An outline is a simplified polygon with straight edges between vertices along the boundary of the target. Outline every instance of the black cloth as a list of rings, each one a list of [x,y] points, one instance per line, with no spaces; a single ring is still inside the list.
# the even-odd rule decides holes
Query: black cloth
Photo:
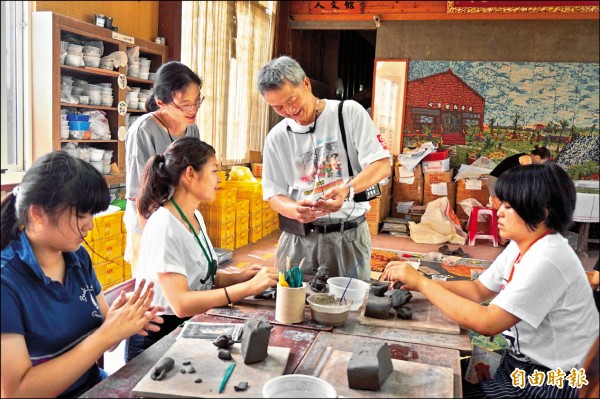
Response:
[[[165,336],[174,330],[186,321],[190,319],[190,317],[184,318],[180,318],[174,315],[163,315],[161,316],[164,320],[164,323],[160,325],[161,329],[157,332],[148,331],[148,337],[137,334],[132,336],[126,341],[125,354],[125,362],[129,362],[138,355]]]
[[[528,155],[525,153],[521,153],[510,156],[506,158],[497,165],[489,174],[497,178],[501,176],[505,172],[515,166],[520,166],[519,158],[524,155]]]

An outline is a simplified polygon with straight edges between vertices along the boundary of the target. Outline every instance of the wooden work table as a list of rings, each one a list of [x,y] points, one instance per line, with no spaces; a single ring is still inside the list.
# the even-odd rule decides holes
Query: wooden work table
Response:
[[[453,388],[455,397],[462,397],[462,391],[459,349],[467,352],[464,335],[443,337],[439,334],[394,329],[372,326],[360,326],[355,314],[343,328],[326,327],[312,322],[308,310],[306,322],[292,326],[273,323],[274,327],[271,332],[270,345],[290,348],[290,356],[284,374],[296,373],[318,375],[319,370],[316,366],[321,355],[332,348],[338,350],[351,352],[358,342],[375,342],[384,340],[389,343],[392,353],[392,358],[412,362],[446,367],[452,369],[454,376]],[[173,344],[182,329],[178,328],[86,393],[81,397],[134,397],[131,391]],[[236,305],[232,308],[228,307],[212,309],[213,314],[204,314],[193,317],[191,321],[223,323],[223,322],[240,323],[244,319],[259,316],[269,317],[274,310],[274,306],[256,305]],[[423,344],[413,342],[421,336]],[[348,334],[356,335],[358,339],[349,339]]]

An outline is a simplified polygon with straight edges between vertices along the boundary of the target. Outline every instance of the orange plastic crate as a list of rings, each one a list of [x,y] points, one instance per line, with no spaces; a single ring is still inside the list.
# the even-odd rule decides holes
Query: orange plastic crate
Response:
[[[230,222],[207,222],[208,235],[211,240],[214,240],[219,238],[223,238],[231,236],[235,234],[235,220]]]
[[[249,231],[249,241],[250,243],[254,243],[261,239],[263,234],[262,227],[260,224],[259,226],[250,228]]]
[[[222,248],[223,249],[234,250],[235,248],[235,236],[228,236],[230,237],[226,237],[213,240],[211,238],[211,241],[214,247]]]

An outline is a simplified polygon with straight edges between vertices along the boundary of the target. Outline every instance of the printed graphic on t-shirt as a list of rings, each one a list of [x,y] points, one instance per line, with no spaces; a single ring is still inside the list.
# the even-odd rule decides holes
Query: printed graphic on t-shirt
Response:
[[[344,181],[342,176],[344,167],[341,159],[344,155],[340,156],[339,147],[339,141],[325,143],[321,146],[315,147],[313,151],[309,151],[299,155],[295,161],[301,180],[305,184],[307,188],[304,192],[305,196],[316,194],[323,194],[328,190],[334,187],[342,185]]]
[[[88,296],[91,303],[95,308],[96,309],[92,311],[92,316],[95,317],[102,318],[102,315],[98,305],[95,299],[94,290],[92,285],[91,284],[86,287],[81,287],[82,294],[79,298],[81,302],[88,302]]]

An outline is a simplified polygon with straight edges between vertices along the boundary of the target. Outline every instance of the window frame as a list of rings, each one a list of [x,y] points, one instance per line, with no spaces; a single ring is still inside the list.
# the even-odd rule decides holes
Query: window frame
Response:
[[[31,2],[25,1],[17,1],[7,2],[3,1],[1,6],[3,18],[12,18],[11,24],[6,24],[2,29],[14,30],[14,36],[2,34],[2,56],[1,113],[1,142],[2,146],[1,159],[2,169],[7,169],[2,175],[2,185],[19,183],[25,171],[31,162],[31,145],[32,141],[31,120],[31,56],[30,52],[31,46]],[[16,129],[12,132],[14,143],[11,150],[8,145],[9,129],[8,118],[10,106],[14,107],[15,123]],[[5,83],[14,76],[16,102],[12,104],[8,103],[9,89]],[[9,48],[7,40],[14,40],[12,44],[16,54],[13,58],[8,54]],[[14,71],[14,75],[8,76],[8,66],[10,61],[14,61],[11,66]],[[9,162],[9,151],[13,151],[14,161]]]

